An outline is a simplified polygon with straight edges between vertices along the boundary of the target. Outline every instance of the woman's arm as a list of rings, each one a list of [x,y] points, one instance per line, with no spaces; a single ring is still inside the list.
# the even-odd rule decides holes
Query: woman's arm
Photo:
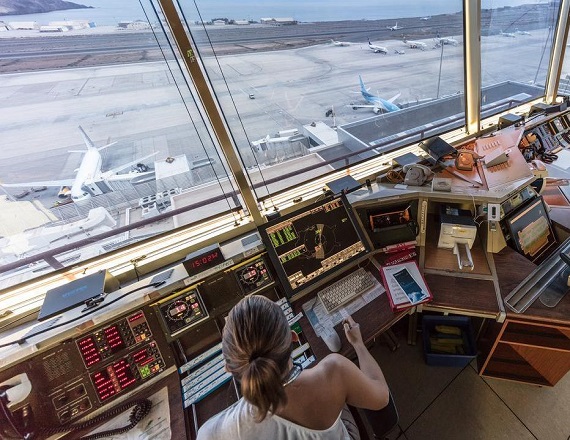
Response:
[[[375,410],[381,409],[387,405],[389,400],[389,389],[381,369],[364,344],[362,338],[359,326],[350,316],[344,322],[344,328],[347,339],[353,346],[357,355],[359,367],[346,358],[340,355],[329,356],[335,365],[335,370],[339,373],[338,377],[344,388],[346,397],[346,402],[351,405],[357,407]]]

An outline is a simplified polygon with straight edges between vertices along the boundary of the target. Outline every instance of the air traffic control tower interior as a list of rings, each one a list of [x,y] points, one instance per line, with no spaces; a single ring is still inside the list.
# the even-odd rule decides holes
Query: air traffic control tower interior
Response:
[[[262,294],[280,305],[298,339],[292,357],[308,369],[331,353],[325,335],[338,333],[343,356],[356,359],[340,323],[348,313],[359,323],[367,346],[385,344],[392,355],[410,345],[422,352],[422,361],[436,369],[467,366],[483,379],[510,382],[533,394],[560,387],[570,367],[570,63],[564,62],[570,26],[570,0],[543,2],[472,0],[437,2],[360,2],[349,8],[342,2],[293,2],[283,10],[278,2],[214,5],[206,1],[161,0],[108,2],[94,0],[62,11],[11,10],[0,16],[0,129],[3,138],[0,169],[0,440],[74,438],[113,430],[115,438],[194,438],[205,421],[241,398],[239,383],[225,370],[220,338],[227,314],[240,298]],[[352,407],[362,438],[373,438],[374,421]],[[479,431],[456,437],[449,433],[436,438],[485,438]],[[567,430],[533,438],[569,438]],[[441,327],[460,336],[441,342]],[[399,438],[427,438],[401,428]],[[358,276],[362,287],[351,290],[346,283]],[[405,342],[398,342],[393,329],[405,330]],[[342,285],[343,299],[331,296]]]

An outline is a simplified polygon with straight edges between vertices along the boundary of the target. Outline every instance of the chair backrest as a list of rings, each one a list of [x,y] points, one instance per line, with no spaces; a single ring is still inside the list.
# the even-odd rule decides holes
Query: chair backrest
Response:
[[[390,391],[389,401],[387,406],[379,410],[357,409],[369,439],[383,439],[398,425],[399,419],[398,412],[392,395]],[[361,432],[361,437],[364,438],[364,433]]]

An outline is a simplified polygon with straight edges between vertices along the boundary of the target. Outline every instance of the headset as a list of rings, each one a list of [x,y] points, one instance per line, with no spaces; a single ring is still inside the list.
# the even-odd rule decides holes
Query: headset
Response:
[[[405,174],[404,183],[405,185],[416,186],[421,186],[434,175],[433,171],[426,166],[418,164],[409,164],[404,166],[402,170]]]

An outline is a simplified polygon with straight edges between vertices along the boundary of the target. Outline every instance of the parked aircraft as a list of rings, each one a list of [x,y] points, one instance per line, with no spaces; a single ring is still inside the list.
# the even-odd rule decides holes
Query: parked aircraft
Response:
[[[437,45],[449,45],[456,46],[459,44],[458,40],[455,39],[450,37],[442,37],[444,38],[439,37],[437,38],[435,38],[436,44]]]
[[[89,198],[91,194],[85,187],[98,181],[107,180],[118,181],[123,180],[131,180],[134,176],[138,177],[154,173],[154,171],[138,172],[134,173],[116,174],[120,171],[137,164],[153,156],[158,153],[152,154],[114,168],[105,172],[101,171],[102,159],[100,151],[115,144],[115,142],[96,148],[93,142],[84,131],[81,126],[78,126],[87,148],[86,150],[74,150],[69,152],[78,152],[84,155],[79,167],[76,171],[75,178],[64,179],[60,180],[18,183],[13,184],[2,183],[1,185],[7,187],[26,187],[31,186],[62,187],[67,187],[71,189],[68,192],[60,191],[60,197],[66,198],[71,194],[71,199],[75,202]]]
[[[517,28],[516,30],[515,28],[515,33],[519,35],[526,35],[530,36],[531,34],[530,32],[526,31],[522,31]]]
[[[506,37],[514,38],[517,36],[513,33],[500,31],[500,35]]]
[[[352,44],[351,42],[337,41],[333,39],[331,39],[331,43],[336,46],[342,47],[346,46],[350,46]]]
[[[370,49],[374,51],[374,53],[381,53],[386,54],[388,53],[388,49],[387,48],[382,46],[374,45],[368,40],[369,41],[368,44]]]
[[[403,42],[409,47],[413,49],[418,49],[422,50],[422,51],[427,49],[427,45],[425,43],[417,41],[413,41],[404,39]]]
[[[359,76],[360,85],[361,89],[361,93],[364,99],[368,104],[368,105],[351,104],[350,106],[355,110],[358,108],[372,108],[375,113],[386,112],[391,112],[401,110],[398,106],[393,103],[400,95],[399,93],[393,97],[388,100],[379,97],[371,94],[366,88],[360,75]]]
[[[387,26],[387,30],[388,29],[392,31],[394,31],[402,29],[404,27],[399,27],[397,22],[394,26]]]

